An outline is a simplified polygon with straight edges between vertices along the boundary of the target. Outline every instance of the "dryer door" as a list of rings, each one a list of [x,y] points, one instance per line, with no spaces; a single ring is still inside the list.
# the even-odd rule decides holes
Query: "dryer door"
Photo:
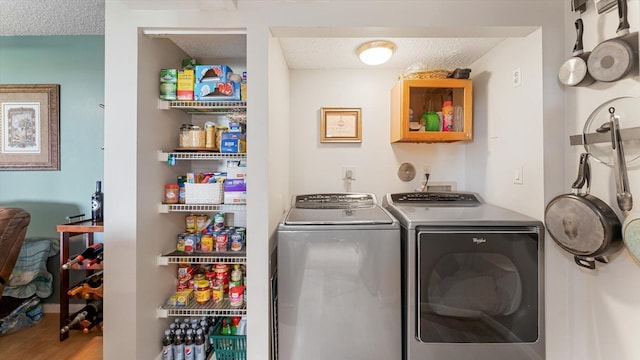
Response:
[[[427,343],[509,343],[534,342],[538,339],[539,329],[541,289],[540,277],[542,253],[537,228],[471,228],[457,227],[453,228],[430,227],[419,229],[417,242],[417,293],[417,340]]]

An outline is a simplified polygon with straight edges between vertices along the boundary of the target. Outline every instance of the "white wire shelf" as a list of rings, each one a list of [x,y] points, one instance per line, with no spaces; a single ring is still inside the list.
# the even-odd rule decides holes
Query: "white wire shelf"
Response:
[[[179,204],[160,204],[158,210],[159,213],[180,212],[212,212],[223,211],[227,212],[238,211],[246,211],[246,204]]]
[[[163,110],[174,109],[179,109],[192,114],[226,114],[246,110],[246,102],[242,101],[168,101],[158,100],[158,108]]]
[[[227,297],[220,302],[216,303],[211,300],[204,304],[200,304],[194,301],[192,301],[188,306],[176,306],[164,305],[157,309],[157,318],[165,318],[173,316],[177,316],[181,317],[186,316],[241,316],[247,314],[246,303],[239,307],[232,307]]]
[[[185,263],[198,264],[227,263],[225,264],[242,264],[246,263],[246,252],[244,248],[240,251],[213,252],[207,253],[198,252],[190,254],[177,250],[166,254],[160,255],[158,258],[158,265],[164,265]]]
[[[158,160],[162,162],[166,162],[169,158],[169,156],[177,160],[227,160],[242,159],[246,159],[246,153],[230,153],[208,152],[168,152],[158,151]]]

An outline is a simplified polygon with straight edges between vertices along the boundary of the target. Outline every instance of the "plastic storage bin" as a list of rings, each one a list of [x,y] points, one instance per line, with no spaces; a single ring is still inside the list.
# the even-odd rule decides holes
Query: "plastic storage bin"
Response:
[[[207,183],[203,184],[185,183],[185,204],[222,204],[224,199],[224,187],[223,183]]]

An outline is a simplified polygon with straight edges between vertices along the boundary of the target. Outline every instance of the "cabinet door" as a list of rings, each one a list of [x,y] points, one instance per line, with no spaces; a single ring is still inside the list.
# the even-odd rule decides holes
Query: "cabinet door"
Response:
[[[400,80],[393,88],[391,92],[391,124],[390,139],[392,143],[399,142],[423,142],[427,143],[441,142],[467,141],[472,140],[472,81],[467,79],[415,79],[413,80]],[[444,101],[451,101],[452,110],[449,120],[442,113]],[[448,128],[443,130],[443,123],[450,124]]]

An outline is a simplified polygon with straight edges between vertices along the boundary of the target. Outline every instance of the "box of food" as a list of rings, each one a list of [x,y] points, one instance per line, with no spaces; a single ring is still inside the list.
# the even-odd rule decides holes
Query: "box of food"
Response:
[[[196,84],[208,82],[227,82],[229,76],[234,72],[226,65],[195,65],[195,75],[196,77],[195,82]]]
[[[245,134],[239,133],[224,132],[221,139],[220,150],[221,153],[246,153],[246,138]]]
[[[227,179],[245,179],[247,172],[246,161],[242,160],[227,160]]]
[[[240,101],[240,84],[233,82],[206,82],[204,83],[196,83],[194,91],[194,98],[198,101]]]
[[[178,71],[177,80],[177,100],[190,101],[194,100],[195,73],[193,69],[183,69]]]
[[[235,191],[231,192],[225,192],[224,195],[224,204],[246,204],[246,191]]]
[[[236,133],[246,133],[245,124],[240,122],[234,121],[230,121],[229,124],[229,132]]]
[[[224,183],[224,191],[227,192],[245,192],[246,190],[246,184],[245,179],[231,179],[227,178]]]
[[[160,72],[160,100],[172,101],[177,99],[177,69],[162,69]]]

